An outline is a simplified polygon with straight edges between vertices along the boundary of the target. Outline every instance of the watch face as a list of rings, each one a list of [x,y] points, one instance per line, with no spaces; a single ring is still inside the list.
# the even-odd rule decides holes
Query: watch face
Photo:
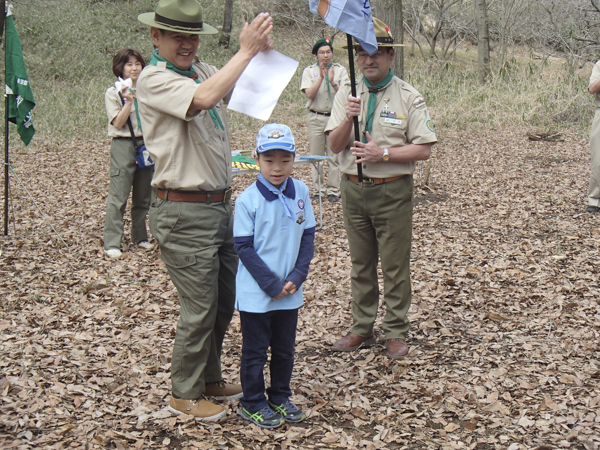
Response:
[[[388,161],[389,159],[389,152],[387,148],[386,149],[385,147],[384,152],[382,157],[384,161]]]

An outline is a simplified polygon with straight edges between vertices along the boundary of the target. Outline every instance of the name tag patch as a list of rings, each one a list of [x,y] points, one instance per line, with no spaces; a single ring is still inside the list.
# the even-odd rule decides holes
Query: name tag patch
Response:
[[[389,123],[397,125],[401,125],[403,121],[401,119],[385,118],[384,121],[385,123]]]

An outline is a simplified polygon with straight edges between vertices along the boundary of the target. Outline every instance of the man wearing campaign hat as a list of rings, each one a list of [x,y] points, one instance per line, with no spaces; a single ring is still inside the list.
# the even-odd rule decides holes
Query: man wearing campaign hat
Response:
[[[141,14],[137,19],[151,27],[150,33],[156,49],[149,64],[141,74],[137,84],[137,97],[146,146],[156,164],[152,184],[157,190],[157,198],[150,208],[150,226],[161,247],[161,257],[178,292],[180,303],[180,311],[171,363],[172,394],[169,404],[171,413],[192,415],[198,420],[217,420],[225,415],[225,408],[201,397],[234,399],[242,396],[241,386],[222,382],[220,357],[224,336],[234,310],[236,273],[238,260],[233,246],[231,192],[231,151],[224,101],[245,68],[258,51],[272,47],[272,19],[267,13],[260,13],[250,24],[246,24],[240,34],[240,49],[221,70],[203,62],[192,64],[197,53],[201,35],[216,33],[216,29],[203,22],[201,4],[196,0],[160,0],[155,12]]]
[[[311,155],[331,156],[333,158],[327,161],[328,169],[328,178],[326,186],[323,186],[323,172],[321,164],[318,171],[314,166],[312,170],[314,199],[318,199],[319,195],[326,195],[331,202],[339,202],[339,195],[340,175],[337,155],[333,154],[329,147],[328,138],[324,131],[330,116],[334,98],[341,85],[349,83],[347,70],[342,65],[332,62],[333,54],[332,38],[321,38],[313,45],[312,52],[317,58],[317,62],[304,69],[301,84],[301,91],[305,93],[308,98],[306,105],[308,110],[306,120],[309,138],[309,150]],[[317,186],[321,186],[319,192]]]
[[[413,190],[413,174],[416,161],[429,159],[432,146],[437,140],[424,98],[414,88],[393,74],[391,67],[397,45],[389,29],[382,21],[373,18],[378,50],[371,56],[356,43],[357,64],[364,77],[357,84],[357,98],[350,96],[350,86],[342,87],[335,99],[331,117],[327,126],[332,152],[340,154],[340,167],[342,172],[341,191],[344,221],[347,232],[352,265],[351,279],[353,324],[348,334],[333,344],[333,351],[352,351],[362,346],[369,346],[376,342],[374,326],[379,304],[379,292],[377,265],[380,256],[383,275],[386,312],[383,322],[388,358],[401,359],[408,354],[406,336],[410,325],[407,316],[411,301],[410,270],[410,256],[412,232]],[[354,142],[353,119],[357,115],[362,139]],[[359,183],[357,163],[362,163],[363,181]]]

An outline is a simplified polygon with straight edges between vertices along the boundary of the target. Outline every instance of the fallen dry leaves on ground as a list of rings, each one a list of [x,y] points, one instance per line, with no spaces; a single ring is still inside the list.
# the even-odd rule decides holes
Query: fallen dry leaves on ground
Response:
[[[169,364],[179,304],[157,250],[146,252],[128,245],[121,261],[109,261],[103,256],[101,239],[107,190],[108,142],[76,142],[60,148],[43,148],[12,155],[14,169],[69,247],[64,248],[21,187],[12,179],[10,237],[2,239],[0,250],[0,448],[159,449],[274,449],[342,448],[359,449],[597,449],[600,444],[599,335],[600,216],[585,213],[589,167],[588,140],[568,133],[564,142],[531,142],[523,129],[475,133],[445,131],[436,147],[430,186],[420,186],[416,175],[413,258],[413,305],[411,309],[410,355],[404,362],[386,359],[382,335],[377,346],[349,354],[332,353],[328,347],[350,326],[349,262],[340,204],[323,204],[324,224],[317,234],[312,272],[305,286],[306,299],[298,329],[293,401],[308,413],[308,421],[267,432],[238,418],[236,403],[228,405],[230,414],[219,423],[200,424],[185,416],[174,417],[165,409],[170,393]],[[239,369],[241,327],[235,315],[225,345],[223,364],[227,380],[236,380]],[[254,180],[251,175],[234,179],[237,193]],[[254,137],[237,135],[234,148],[244,148]],[[309,183],[309,168],[300,166],[294,174]],[[296,131],[306,153],[305,129]]]

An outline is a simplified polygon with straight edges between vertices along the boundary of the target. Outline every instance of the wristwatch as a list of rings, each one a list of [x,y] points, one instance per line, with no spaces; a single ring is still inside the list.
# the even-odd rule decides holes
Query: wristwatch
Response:
[[[384,148],[384,149],[382,157],[383,161],[386,162],[389,160],[389,152],[388,148]]]

